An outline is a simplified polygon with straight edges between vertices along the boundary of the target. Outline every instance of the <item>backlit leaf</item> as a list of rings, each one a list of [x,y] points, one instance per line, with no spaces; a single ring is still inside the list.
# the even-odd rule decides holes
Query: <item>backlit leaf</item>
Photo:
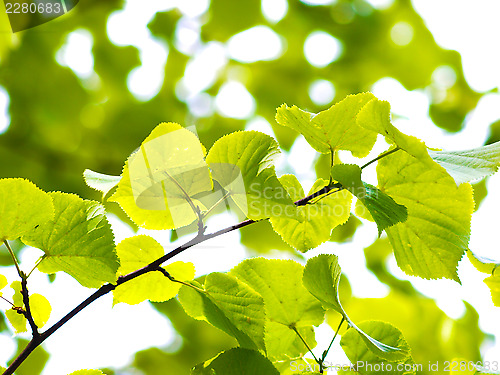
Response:
[[[388,343],[393,347],[398,349],[400,353],[404,353],[404,356],[390,359],[380,356],[380,352],[374,352],[367,344],[366,340],[360,335],[360,331],[349,329],[342,337],[340,343],[344,351],[352,364],[356,366],[356,373],[363,374],[375,374],[379,373],[390,374],[414,374],[413,361],[410,355],[410,349],[401,332],[389,323],[377,321],[367,321],[360,324],[360,329],[370,335],[369,337],[375,337],[374,341],[383,341]],[[397,367],[398,363],[403,365]]]
[[[179,299],[186,312],[194,318],[206,320],[211,324],[237,339],[242,347],[265,350],[264,337],[264,324],[265,320],[264,301],[259,294],[233,276],[221,273],[210,273],[205,279],[204,285],[198,290],[185,286],[180,289]]]
[[[42,295],[36,293],[29,296],[30,306],[31,310],[34,321],[38,328],[42,328],[47,322],[49,320],[52,309],[50,304],[48,300]]]
[[[121,176],[116,176],[103,174],[87,169],[83,173],[84,179],[87,185],[93,189],[102,192],[104,198],[108,193],[112,189],[118,184],[121,179]]]
[[[469,150],[459,151],[434,151],[430,150],[429,154],[432,159],[444,168],[454,179],[458,186],[462,183],[480,179],[497,172],[500,162],[500,141],[492,144]]]
[[[204,363],[198,365],[193,368],[191,372],[192,375],[211,375],[215,374],[220,375],[229,375],[238,374],[243,375],[247,374],[264,375],[279,375],[278,370],[273,366],[272,362],[257,351],[243,348],[234,348],[221,353],[214,358]]]
[[[278,144],[271,136],[255,131],[244,131],[229,134],[217,140],[208,153],[206,160],[212,172],[212,176],[229,194],[230,199],[234,201],[241,211],[249,218],[255,220],[278,216],[293,216],[295,212],[293,201],[279,182],[272,165],[273,158],[279,153]]]
[[[0,219],[0,243],[6,240],[12,240],[17,238],[38,225],[52,219],[54,214],[54,208],[50,196],[48,195],[31,182],[23,179],[0,179]]]
[[[463,184],[457,187],[454,180],[440,167],[431,167],[408,154],[399,152],[385,157],[378,162],[377,170],[380,190],[392,197],[397,203],[405,206],[408,211],[408,220],[386,229],[389,238],[394,249],[396,259],[400,268],[409,275],[414,275],[429,279],[434,279],[443,277],[459,281],[456,270],[458,263],[467,248],[469,239],[471,215],[474,208],[471,185]]]
[[[63,271],[71,275],[84,286],[94,288],[101,286],[104,282],[116,282],[116,274],[119,264],[115,251],[114,238],[111,228],[105,216],[104,207],[95,201],[84,200],[75,195],[58,192],[50,192],[49,196],[53,199],[55,210],[54,219],[44,222],[22,237],[22,241],[27,245],[41,249],[45,253],[38,267],[40,271],[51,274],[59,271]]]
[[[328,153],[338,150],[350,150],[355,157],[363,157],[367,155],[372,148],[376,140],[376,133],[372,130],[366,129],[356,124],[356,117],[365,104],[375,97],[370,93],[362,93],[348,96],[328,109],[317,114],[310,113],[302,110],[295,106],[289,107],[285,104],[277,109],[276,120],[278,124],[289,127],[302,134],[311,146],[320,153]]]
[[[313,258],[309,259],[304,270],[303,277],[303,283],[309,292],[322,302],[324,308],[329,308],[333,309],[342,315],[349,325],[356,330],[369,349],[377,355],[388,360],[398,360],[407,356],[406,352],[397,347],[391,346],[375,339],[358,327],[352,322],[342,306],[339,298],[338,285],[340,278],[341,270],[338,264],[338,258],[334,255],[321,254]]]
[[[113,292],[114,300],[115,304],[121,302],[129,304],[137,304],[145,300],[149,300],[155,302],[162,302],[170,299],[176,296],[182,284],[173,282],[160,271],[156,271],[141,275],[123,285],[118,286]],[[118,244],[116,248],[117,254],[120,260],[120,267],[118,271],[118,276],[125,275],[146,266],[164,255],[164,250],[162,246],[151,237],[144,235],[140,235],[127,238]],[[188,281],[193,279],[195,272],[193,263],[175,262],[163,267],[174,279],[181,281]]]
[[[84,370],[80,370],[73,372],[70,374],[67,375],[104,375],[104,373],[99,370],[90,370],[86,369]]]
[[[365,183],[363,183],[366,193],[363,198],[359,199],[359,200],[368,210],[372,219],[374,220],[377,225],[379,236],[381,235],[382,231],[396,224],[405,222],[408,216],[407,208],[404,206],[396,203],[391,197],[372,185]]]
[[[325,197],[317,198],[317,202],[295,207],[296,212],[295,218],[275,217],[270,219],[273,228],[283,239],[286,242],[295,248],[303,252],[316,247],[322,243],[328,241],[331,236],[332,229],[346,222],[349,218],[352,199],[351,194],[346,190],[341,190]],[[294,175],[285,175],[280,177],[280,181],[294,201],[298,200],[305,197],[302,187],[297,179]],[[311,194],[320,190],[328,184],[327,180],[318,179],[309,192]]]
[[[116,201],[136,224],[147,229],[174,229],[191,224],[197,217],[193,207],[199,207],[202,211],[206,208],[197,198],[197,194],[202,194],[212,190],[212,183],[208,167],[204,160],[206,151],[195,134],[175,123],[160,123],[143,142],[138,150],[129,157],[126,163],[116,192],[110,197],[110,201]]]

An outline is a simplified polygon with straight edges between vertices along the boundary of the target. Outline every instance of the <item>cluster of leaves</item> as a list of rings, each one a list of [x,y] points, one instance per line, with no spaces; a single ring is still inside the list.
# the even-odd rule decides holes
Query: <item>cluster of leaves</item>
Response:
[[[279,152],[278,143],[270,136],[254,131],[240,131],[222,137],[207,151],[195,134],[175,123],[163,123],[157,126],[125,163],[122,176],[109,176],[86,170],[85,177],[87,184],[118,204],[135,224],[147,229],[174,229],[196,224],[197,236],[166,255],[162,246],[148,235],[137,235],[116,244],[102,204],[59,192],[44,192],[28,181],[21,179],[0,179],[0,239],[11,254],[21,279],[10,284],[15,292],[7,317],[18,333],[25,331],[29,322],[36,347],[64,323],[57,323],[42,334],[38,332],[49,318],[51,306],[42,295],[28,295],[27,282],[30,273],[22,272],[8,242],[17,239],[44,252],[34,268],[46,273],[66,272],[87,288],[100,288],[87,304],[113,290],[115,303],[137,304],[143,301],[164,302],[177,296],[186,313],[194,319],[205,321],[236,339],[238,346],[196,366],[192,374],[260,373],[265,374],[290,373],[290,359],[298,359],[310,350],[320,374],[327,369],[326,359],[332,343],[318,359],[311,350],[316,346],[314,327],[322,324],[329,309],[341,317],[333,342],[345,321],[349,328],[342,336],[340,344],[352,364],[347,373],[371,374],[369,367],[357,366],[361,362],[393,368],[388,373],[415,373],[415,363],[401,331],[389,323],[378,321],[354,322],[342,306],[339,296],[340,267],[336,255],[325,254],[309,259],[305,267],[293,260],[247,259],[226,273],[212,273],[194,280],[195,270],[191,263],[175,262],[161,268],[162,263],[183,251],[208,239],[262,220],[269,220],[273,229],[292,247],[303,253],[329,240],[333,230],[350,218],[353,198],[357,199],[355,214],[375,222],[380,233],[386,232],[399,266],[407,274],[429,279],[447,278],[458,281],[457,266],[466,251],[478,270],[492,274],[485,282],[491,288],[494,304],[499,304],[499,276],[496,262],[475,257],[468,249],[471,216],[474,209],[472,188],[468,182],[495,173],[500,163],[500,143],[472,150],[452,152],[429,150],[420,140],[402,133],[391,124],[389,103],[379,100],[368,92],[349,96],[325,111],[315,114],[284,105],[277,109],[276,121],[301,133],[316,151],[331,156],[330,180],[318,179],[307,197],[294,175],[277,176],[272,161]],[[223,230],[207,234],[205,220],[222,206],[227,207],[247,220]],[[379,134],[389,143],[388,150],[363,166],[340,163],[337,150],[347,150],[357,157],[368,156]],[[378,188],[362,181],[362,170],[377,161]],[[0,275],[0,289],[9,283]]]

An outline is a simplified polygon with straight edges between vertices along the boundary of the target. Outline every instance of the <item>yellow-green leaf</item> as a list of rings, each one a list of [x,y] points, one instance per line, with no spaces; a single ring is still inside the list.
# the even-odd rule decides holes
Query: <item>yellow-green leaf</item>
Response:
[[[33,319],[38,328],[42,328],[46,324],[50,317],[51,311],[51,306],[48,300],[42,295],[36,293],[31,295],[30,295],[29,299],[30,303],[30,307]]]
[[[41,190],[30,181],[18,178],[14,179],[0,179],[0,244],[6,240],[12,240],[17,238],[38,225],[52,219],[54,212],[52,201],[49,195]]]
[[[408,274],[430,279],[434,279],[443,277],[459,281],[456,270],[458,263],[467,248],[470,234],[470,223],[474,205],[471,185],[463,184],[457,187],[454,180],[439,166],[433,167],[408,154],[399,152],[385,157],[378,162],[377,170],[380,189],[394,199],[397,203],[405,206],[408,211],[408,220],[386,229],[389,238],[394,249],[396,259],[400,268]]]
[[[295,106],[289,107],[285,104],[277,109],[276,120],[278,124],[289,127],[302,134],[311,146],[320,153],[329,153],[338,150],[347,150],[352,152],[353,156],[360,157],[364,157],[369,153],[376,141],[376,134],[373,130],[364,128],[360,126],[356,123],[356,117],[365,104],[374,98],[373,94],[369,93],[362,93],[355,95],[350,95],[345,98],[328,109],[317,114],[313,114],[302,110]]]
[[[116,272],[119,265],[115,250],[113,233],[105,215],[104,207],[97,202],[82,199],[75,195],[58,192],[48,193],[53,201],[55,209],[54,219],[46,221],[22,237],[22,241],[27,245],[41,249],[45,253],[42,260],[38,266],[39,270],[49,274],[61,271],[68,273],[84,286],[92,288],[100,287],[103,283],[116,281]]]
[[[296,213],[295,218],[277,217],[270,218],[270,221],[274,230],[279,233],[283,240],[295,248],[304,252],[312,248],[314,248],[330,239],[332,229],[346,222],[350,215],[350,211],[352,200],[352,196],[346,189],[333,193],[325,197],[317,198],[317,202],[301,206],[295,207]],[[285,175],[280,177],[280,181],[290,195],[295,201],[305,197],[302,187],[296,177],[292,175]],[[328,181],[319,178],[310,190],[309,195],[328,185]]]
[[[197,194],[205,193],[212,190],[212,182],[209,169],[204,160],[206,151],[195,134],[175,123],[160,123],[143,142],[138,150],[131,155],[125,164],[122,175],[116,192],[110,197],[110,201],[116,201],[136,224],[147,229],[174,229],[191,224],[197,217],[193,207],[205,210],[204,206],[197,198]]]
[[[255,220],[278,216],[293,216],[295,212],[293,201],[279,182],[272,165],[273,159],[279,152],[278,144],[271,136],[255,131],[240,131],[225,136],[216,141],[208,153],[206,160],[209,163],[213,178],[228,192],[230,198],[248,218]]]
[[[162,302],[170,299],[176,296],[182,284],[173,282],[160,271],[156,271],[147,273],[127,282],[126,284],[118,286],[114,291],[114,303],[123,302],[129,304],[137,304],[145,300],[149,300],[155,302]],[[127,238],[118,244],[116,248],[118,256],[120,260],[120,267],[118,271],[119,276],[128,274],[145,266],[164,255],[164,250],[162,246],[151,237],[144,235],[140,235]],[[174,279],[181,281],[187,281],[193,279],[195,272],[193,263],[175,262],[163,267]]]

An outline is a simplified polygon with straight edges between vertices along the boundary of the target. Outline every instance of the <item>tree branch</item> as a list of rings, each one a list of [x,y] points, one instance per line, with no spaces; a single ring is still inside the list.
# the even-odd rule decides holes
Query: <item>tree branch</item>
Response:
[[[29,293],[27,287],[27,276],[23,274],[22,280],[21,283],[22,288],[21,289],[21,293],[23,297],[23,301],[25,306],[25,311],[23,315],[25,316],[31,328],[33,338],[37,338],[40,334],[38,330],[38,328],[35,322],[34,321],[31,311],[29,299]]]
[[[197,245],[210,239],[241,228],[254,223],[258,221],[249,219],[236,224],[209,234],[199,234],[188,242],[180,246],[144,267],[126,275],[118,277],[116,284],[105,284],[76,307],[60,320],[44,332],[36,336],[34,335],[32,339],[25,348],[6,370],[3,375],[12,375],[14,372],[35,349],[66,323],[86,307],[101,297],[112,291],[117,287],[144,274],[154,271],[158,271],[160,265],[193,246]],[[294,203],[298,206],[306,205],[312,199],[327,193],[334,189],[342,189],[342,185],[338,184],[329,185],[324,187],[318,191]]]

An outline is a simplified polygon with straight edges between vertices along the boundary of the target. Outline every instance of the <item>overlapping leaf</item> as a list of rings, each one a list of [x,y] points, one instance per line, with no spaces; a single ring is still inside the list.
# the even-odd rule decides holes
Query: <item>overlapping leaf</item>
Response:
[[[204,320],[237,339],[240,345],[245,348],[265,350],[264,335],[264,325],[265,321],[264,302],[262,297],[250,287],[233,276],[221,273],[210,273],[205,279],[204,285],[193,283],[198,289],[183,286],[179,293],[179,299],[186,312],[195,319]]]
[[[87,169],[86,169],[83,174],[86,184],[90,187],[98,191],[102,192],[103,198],[108,194],[110,190],[114,188],[119,182],[121,180],[121,176],[115,176],[111,175],[103,174]]]
[[[463,184],[457,187],[454,180],[440,167],[431,167],[407,153],[398,153],[387,156],[380,160],[377,169],[379,184],[380,189],[408,209],[408,218],[405,222],[386,229],[395,253],[396,259],[401,269],[408,274],[428,278],[447,278],[459,281],[456,270],[458,262],[462,257],[467,248],[470,232],[470,221],[474,206],[471,185]]]
[[[12,240],[17,238],[38,225],[52,219],[54,214],[54,209],[51,198],[30,181],[15,178],[17,179],[0,179],[0,210],[0,244],[7,240]]]
[[[29,296],[30,308],[33,319],[38,328],[41,328],[45,325],[49,318],[51,313],[51,306],[48,300],[40,294],[35,293]],[[27,328],[27,320],[23,314],[14,309],[10,309],[5,312],[6,316],[18,334],[19,333],[26,332]],[[22,286],[20,281],[15,281],[11,283],[11,287],[14,291],[13,300],[14,307],[25,310],[25,304],[24,306],[23,296],[21,292]]]
[[[356,165],[339,164],[332,167],[331,176],[342,184],[342,186],[358,198],[369,212],[371,217],[376,223],[378,228],[379,236],[383,230],[399,222],[404,222],[407,218],[407,208],[398,204],[390,197],[372,185],[365,183],[361,180],[361,171],[360,167]]]
[[[155,272],[149,272],[129,281],[125,284],[119,286],[113,291],[114,303],[123,302],[129,304],[137,304],[145,300],[149,300],[155,302],[162,302],[170,299],[176,296],[182,284],[173,282],[161,272],[157,271]],[[118,276],[125,275],[146,266],[164,255],[164,249],[158,242],[151,237],[144,235],[140,235],[127,238],[118,244],[116,248],[117,254],[120,260],[120,267],[118,271]],[[175,262],[163,267],[174,279],[181,281],[188,281],[194,278],[195,271],[192,263],[179,262]]]
[[[129,157],[126,163],[116,192],[111,196],[110,200],[118,202],[123,209],[136,224],[147,229],[173,229],[188,225],[196,220],[197,216],[195,211],[197,206],[201,211],[205,209],[204,205],[197,199],[197,195],[212,191],[212,182],[209,169],[204,160],[206,151],[195,134],[175,123],[162,123],[156,127],[141,145],[139,149]]]
[[[315,347],[314,334],[312,327],[321,324],[324,318],[324,311],[320,303],[309,294],[302,284],[301,278],[303,267],[299,264],[290,260],[274,260],[259,258],[253,258],[244,261],[230,271],[230,275],[234,276],[248,285],[262,296],[265,305],[266,317],[266,340],[267,357],[274,359],[282,359],[296,356],[305,353],[307,349],[293,330],[298,330],[311,347]]]
[[[351,362],[356,368],[355,373],[362,374],[377,374],[381,372],[385,374],[396,374],[400,375],[407,374],[415,374],[415,368],[413,360],[409,354],[410,349],[401,332],[395,327],[386,322],[374,321],[367,321],[359,324],[361,330],[371,337],[375,337],[379,341],[383,341],[398,349],[407,355],[402,358],[394,359],[392,364],[389,359],[379,356],[370,348],[356,330],[350,329],[343,335],[340,343],[344,351]]]
[[[334,255],[322,254],[308,260],[303,275],[303,283],[307,290],[320,301],[326,309],[330,308],[340,313],[352,328],[357,331],[361,339],[370,350],[379,357],[392,361],[400,360],[408,356],[408,350],[396,346],[392,346],[379,341],[363,331],[352,322],[343,308],[340,301],[338,289],[338,284],[340,279],[341,271],[340,267],[338,263],[338,258]]]
[[[84,200],[75,195],[57,192],[48,193],[53,200],[55,211],[54,219],[40,224],[34,229],[22,237],[22,241],[27,245],[41,249],[45,253],[42,260],[38,266],[39,270],[46,273],[54,273],[58,271],[63,271],[71,275],[84,286],[93,288],[101,286],[104,282],[115,282],[117,269],[119,265],[115,250],[113,233],[104,213],[104,207],[97,202]]]
[[[433,160],[444,168],[454,179],[458,186],[462,183],[480,179],[497,172],[500,162],[500,141],[492,144],[469,150],[448,152],[446,151],[435,151],[429,150],[429,155]]]
[[[363,128],[383,135],[387,140],[416,158],[432,167],[435,167],[434,162],[428,153],[427,148],[424,143],[415,137],[406,135],[401,132],[390,123],[390,105],[388,102],[379,100],[375,98],[367,103],[361,110],[358,115],[356,120],[358,125]]]
[[[349,218],[352,199],[351,195],[348,191],[344,190],[319,199],[316,203],[290,208],[296,210],[295,218],[275,217],[271,218],[270,221],[275,231],[280,234],[284,241],[300,251],[306,251],[317,246],[330,239],[332,229],[346,222]],[[280,177],[280,181],[294,201],[298,200],[305,197],[302,187],[297,179],[294,175],[285,175]],[[319,178],[310,190],[309,195],[328,185],[328,181]]]
[[[257,351],[243,348],[235,348],[222,352],[214,358],[204,363],[198,365],[193,368],[191,372],[192,375],[211,375],[215,374],[220,375],[247,374],[272,375],[279,375],[278,371],[269,360]]]
[[[374,98],[373,94],[369,93],[363,93],[349,96],[328,109],[317,114],[313,114],[302,110],[295,106],[289,107],[285,104],[278,108],[276,116],[276,121],[281,125],[289,127],[302,134],[311,146],[320,153],[329,153],[338,150],[350,150],[355,157],[363,157],[367,155],[372,148],[376,140],[376,133],[372,130],[361,127],[356,122],[356,117],[360,111],[368,102]]]
[[[490,292],[492,297],[492,300],[495,306],[500,306],[500,262],[490,259],[478,256],[474,254],[469,250],[467,253],[469,259],[474,266],[481,272],[486,273],[491,275],[484,280],[486,285],[490,288]]]
[[[256,220],[270,217],[293,216],[295,212],[293,202],[278,180],[272,165],[272,160],[279,152],[278,145],[273,138],[265,134],[254,131],[246,131],[232,133],[217,140],[208,153],[206,160],[212,172],[212,176],[229,194],[230,199],[234,201],[239,208],[248,218]]]

